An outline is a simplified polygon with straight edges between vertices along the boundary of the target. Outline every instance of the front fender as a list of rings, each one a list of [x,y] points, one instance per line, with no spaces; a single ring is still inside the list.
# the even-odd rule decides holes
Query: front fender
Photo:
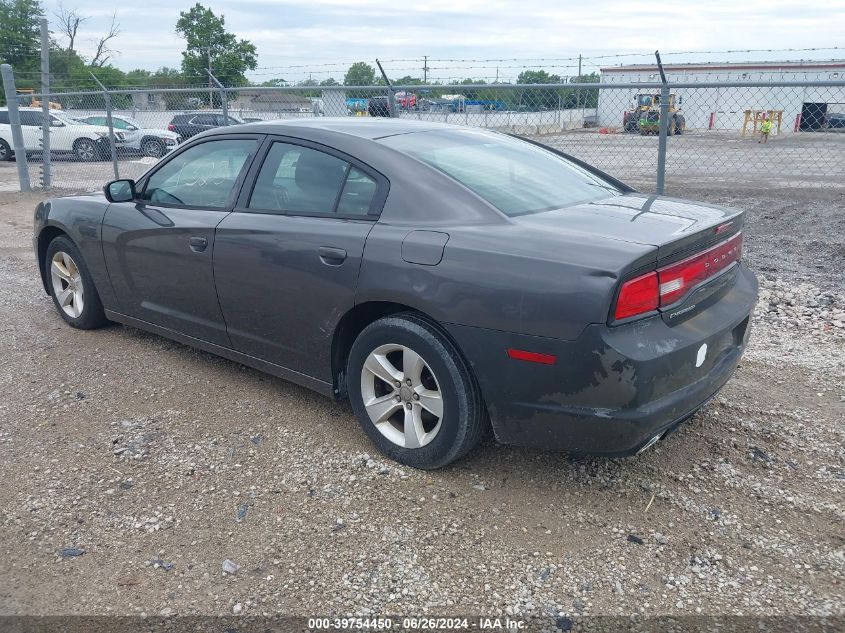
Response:
[[[36,207],[34,217],[34,247],[45,292],[49,292],[44,258],[49,244],[56,236],[64,234],[70,238],[81,252],[104,307],[112,310],[116,303],[106,267],[101,243],[102,223],[109,204],[101,194],[90,195],[51,199],[41,203]]]

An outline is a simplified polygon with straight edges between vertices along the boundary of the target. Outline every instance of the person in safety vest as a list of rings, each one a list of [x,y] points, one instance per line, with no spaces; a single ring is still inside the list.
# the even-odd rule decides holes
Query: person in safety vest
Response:
[[[772,120],[764,116],[760,129],[761,133],[761,138],[758,143],[766,144],[770,134],[772,127]]]

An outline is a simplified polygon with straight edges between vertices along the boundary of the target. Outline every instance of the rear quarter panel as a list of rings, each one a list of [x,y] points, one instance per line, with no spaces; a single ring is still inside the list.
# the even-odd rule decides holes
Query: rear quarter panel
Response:
[[[440,322],[570,340],[577,338],[589,323],[605,323],[619,277],[632,267],[653,263],[656,249],[642,245],[585,238],[571,242],[542,237],[515,225],[439,228],[450,235],[441,260],[437,266],[404,262],[401,253],[402,240],[416,227],[378,224],[374,227],[367,240],[358,286],[358,301],[391,301],[414,307]]]

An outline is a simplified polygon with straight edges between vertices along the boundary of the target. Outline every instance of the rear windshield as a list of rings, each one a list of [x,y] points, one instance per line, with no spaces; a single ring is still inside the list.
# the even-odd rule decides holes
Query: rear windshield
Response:
[[[620,194],[619,190],[608,182],[555,153],[521,140],[500,134],[479,130],[456,129],[401,134],[380,139],[382,143],[432,166],[464,185],[508,216],[516,216],[585,203]]]

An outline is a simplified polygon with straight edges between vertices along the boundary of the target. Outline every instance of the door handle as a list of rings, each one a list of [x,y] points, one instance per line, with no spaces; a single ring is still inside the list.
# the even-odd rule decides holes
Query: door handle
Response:
[[[208,245],[208,240],[204,237],[194,236],[189,238],[189,244],[192,251],[197,252],[202,252],[206,249]]]
[[[336,266],[340,265],[347,257],[347,252],[343,249],[323,246],[318,248],[318,254],[322,262],[327,265]]]

